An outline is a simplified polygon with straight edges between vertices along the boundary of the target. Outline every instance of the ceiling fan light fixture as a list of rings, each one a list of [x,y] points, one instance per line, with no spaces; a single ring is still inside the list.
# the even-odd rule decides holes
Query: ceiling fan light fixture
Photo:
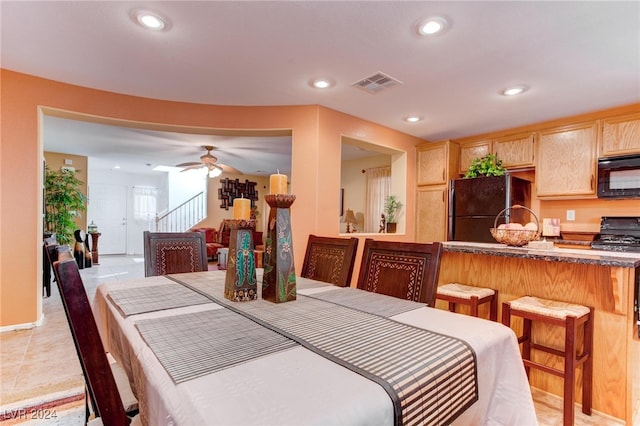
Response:
[[[222,170],[219,168],[212,165],[209,167],[209,171],[208,174],[209,178],[215,178],[221,175],[222,174]]]
[[[418,24],[417,31],[419,35],[424,36],[430,36],[439,35],[443,34],[447,30],[449,26],[448,21],[446,18],[439,16],[433,16],[435,17],[430,17],[422,21]]]
[[[513,96],[521,94],[525,92],[529,89],[529,87],[525,85],[517,85],[505,89],[500,92],[502,95],[507,96]]]

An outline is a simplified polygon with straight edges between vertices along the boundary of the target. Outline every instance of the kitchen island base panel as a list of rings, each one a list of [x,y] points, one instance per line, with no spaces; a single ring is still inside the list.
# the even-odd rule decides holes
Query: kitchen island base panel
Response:
[[[634,312],[634,296],[635,268],[557,260],[554,256],[551,260],[543,256],[534,258],[503,255],[472,253],[449,251],[445,242],[445,250],[442,256],[439,283],[464,282],[470,285],[482,285],[499,291],[499,318],[501,317],[502,303],[527,295],[594,307],[594,340],[593,409],[632,424],[634,412],[640,404],[640,391],[637,385],[640,379],[640,344]],[[533,387],[562,397],[563,391],[563,379],[533,370],[529,380]],[[564,343],[564,332],[544,324],[534,324],[534,335],[540,337],[540,342],[562,350]],[[561,369],[563,361],[552,355],[542,353],[533,355],[535,360]],[[576,373],[576,400],[581,403],[581,368]],[[522,320],[515,317],[511,325],[518,335],[522,333]],[[447,309],[446,303],[438,302],[437,307]]]

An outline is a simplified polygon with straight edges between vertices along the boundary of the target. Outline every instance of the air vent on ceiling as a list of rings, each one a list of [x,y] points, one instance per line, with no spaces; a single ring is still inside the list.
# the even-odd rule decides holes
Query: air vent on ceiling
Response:
[[[387,75],[381,72],[377,72],[377,73],[356,82],[351,85],[364,90],[371,94],[375,94],[380,92],[383,90],[391,88],[402,84],[402,82]]]

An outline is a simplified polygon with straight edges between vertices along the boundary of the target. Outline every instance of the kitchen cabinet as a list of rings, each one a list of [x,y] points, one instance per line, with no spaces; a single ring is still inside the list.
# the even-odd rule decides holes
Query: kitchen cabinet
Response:
[[[597,160],[596,155],[597,125],[596,121],[572,126],[545,130],[539,133],[536,166],[536,190],[538,198],[595,198],[597,184],[596,180]]]
[[[416,242],[446,241],[447,237],[447,222],[448,186],[430,186],[418,187],[416,201],[417,205],[416,236]]]
[[[417,148],[418,173],[417,182],[418,185],[446,184],[452,171],[457,172],[457,168],[452,166],[451,158],[453,154],[456,158],[459,154],[459,148],[457,144],[451,141],[421,144]]]
[[[599,157],[605,157],[632,154],[640,154],[640,113],[603,119],[599,145],[600,151]]]
[[[416,207],[416,242],[446,241],[447,233],[448,209],[448,195],[449,181],[458,177],[460,150],[459,145],[452,141],[444,141],[440,142],[420,144],[416,147],[417,151],[417,184]]]
[[[508,169],[513,168],[534,167],[534,133],[527,133],[529,134],[516,135],[504,138],[493,141],[493,151],[497,158],[502,161],[502,166]]]
[[[481,158],[491,153],[492,153],[492,145],[491,141],[479,141],[475,142],[461,146],[460,151],[460,161],[459,174],[464,175],[467,170],[474,159]]]

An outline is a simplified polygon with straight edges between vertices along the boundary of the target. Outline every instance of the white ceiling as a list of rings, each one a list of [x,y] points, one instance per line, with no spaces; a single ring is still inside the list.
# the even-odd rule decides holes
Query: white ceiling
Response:
[[[59,81],[136,96],[198,103],[228,105],[290,105],[319,104],[432,141],[467,136],[640,101],[640,1],[469,1],[465,2],[405,1],[163,1],[155,2],[119,1],[4,1],[0,2],[2,67]],[[196,160],[204,143],[219,146],[219,161],[251,173],[256,166],[233,162],[248,148],[258,157],[269,144],[286,157],[288,140],[228,139],[211,136],[160,135],[147,131],[118,130],[65,123],[53,118],[54,123],[44,131],[66,139],[45,140],[45,148],[88,149],[88,145],[102,145],[102,156],[118,153],[124,140],[131,156],[142,150],[145,163],[162,162],[161,152],[169,153],[170,164]],[[161,32],[146,31],[134,23],[129,14],[136,8],[146,8],[169,18],[168,30]],[[374,95],[353,87],[352,83],[380,71],[404,83]],[[414,28],[422,19],[435,15],[444,16],[451,22],[447,33],[430,39],[418,36]],[[498,91],[513,84],[527,84],[531,90],[518,97],[502,97]],[[309,80],[325,76],[336,82],[333,88],[323,91],[310,87]],[[422,122],[409,124],[402,117],[415,114],[425,117]],[[259,160],[261,170],[274,164]]]

